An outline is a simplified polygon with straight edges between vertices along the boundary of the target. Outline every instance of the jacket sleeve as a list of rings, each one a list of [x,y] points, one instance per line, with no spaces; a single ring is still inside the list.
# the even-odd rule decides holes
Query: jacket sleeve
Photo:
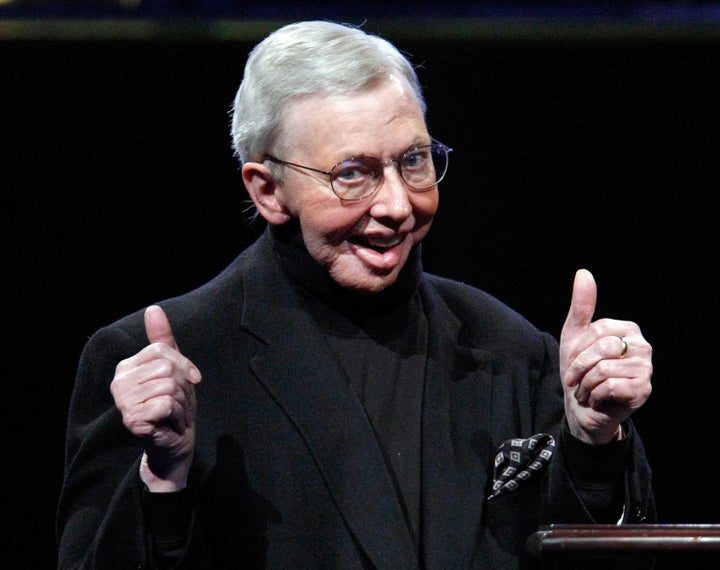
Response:
[[[631,421],[627,420],[623,425],[624,440],[601,446],[592,446],[578,440],[572,436],[566,424],[562,426],[558,450],[549,470],[544,523],[591,523],[610,524],[655,522],[656,514],[651,482],[651,473],[640,437]],[[568,496],[574,497],[572,501],[568,501]],[[576,505],[569,510],[568,505]]]
[[[130,328],[112,326],[98,331],[87,343],[80,358],[75,386],[71,398],[67,427],[64,477],[57,514],[58,569],[136,569],[151,568],[150,545],[142,504],[144,486],[139,476],[139,463],[142,453],[141,447],[123,424],[121,414],[116,408],[110,392],[110,384],[119,361],[137,352],[146,344],[141,316],[135,315]]]

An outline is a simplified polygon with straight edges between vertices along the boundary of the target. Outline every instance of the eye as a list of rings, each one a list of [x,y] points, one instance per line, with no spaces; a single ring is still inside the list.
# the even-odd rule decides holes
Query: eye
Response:
[[[408,152],[403,156],[402,163],[403,168],[414,169],[421,169],[426,167],[428,162],[430,159],[430,152],[429,148],[419,148]]]
[[[333,168],[333,179],[338,182],[342,183],[346,183],[360,182],[376,176],[375,169],[364,160],[350,159],[340,163]]]

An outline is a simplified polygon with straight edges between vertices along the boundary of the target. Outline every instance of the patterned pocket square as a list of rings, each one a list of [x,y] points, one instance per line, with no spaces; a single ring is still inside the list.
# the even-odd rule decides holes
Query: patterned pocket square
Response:
[[[548,464],[555,450],[555,440],[550,434],[540,433],[526,439],[514,438],[505,441],[498,449],[495,459],[492,491],[488,500],[513,491],[519,488],[522,483],[541,473]]]

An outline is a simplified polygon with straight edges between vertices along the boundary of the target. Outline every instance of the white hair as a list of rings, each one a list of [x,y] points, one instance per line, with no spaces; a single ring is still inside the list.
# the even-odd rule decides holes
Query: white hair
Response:
[[[273,144],[282,137],[283,123],[288,108],[298,98],[317,94],[330,95],[347,94],[365,89],[394,74],[404,77],[412,87],[425,114],[426,106],[419,81],[413,65],[396,47],[386,40],[351,26],[327,21],[307,21],[287,25],[273,32],[251,51],[246,64],[243,79],[235,97],[232,110],[231,136],[234,153],[241,163],[258,159],[272,148]]]

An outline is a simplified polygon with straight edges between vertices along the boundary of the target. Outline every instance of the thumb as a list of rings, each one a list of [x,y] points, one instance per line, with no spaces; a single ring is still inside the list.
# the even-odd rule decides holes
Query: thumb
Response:
[[[145,310],[144,318],[146,333],[150,344],[158,342],[166,344],[172,348],[177,349],[177,345],[175,341],[172,329],[168,319],[163,309],[159,306],[155,305],[151,305]]]
[[[563,336],[583,333],[586,328],[590,326],[595,311],[597,299],[597,287],[593,276],[587,269],[581,269],[576,272],[574,281],[571,301],[569,311],[564,324],[562,332]]]

